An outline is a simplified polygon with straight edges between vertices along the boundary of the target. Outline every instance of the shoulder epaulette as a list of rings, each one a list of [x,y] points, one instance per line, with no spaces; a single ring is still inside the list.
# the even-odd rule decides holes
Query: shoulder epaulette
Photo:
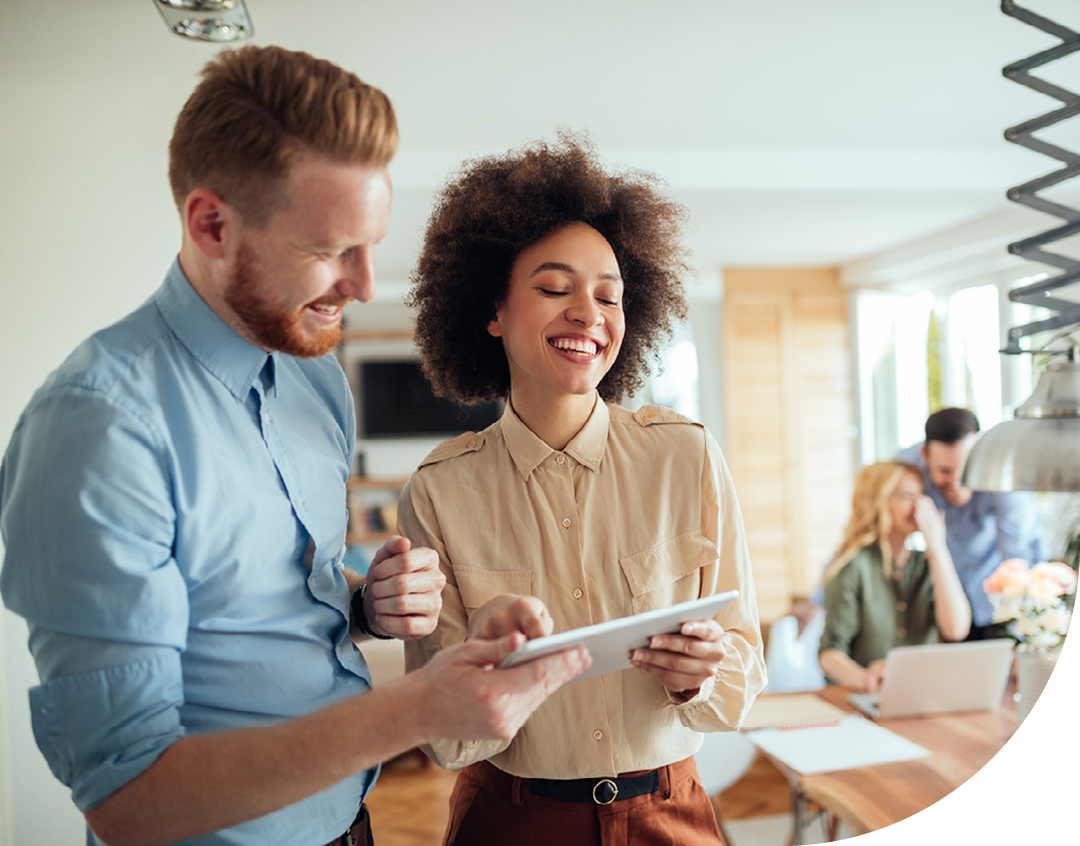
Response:
[[[420,463],[420,467],[441,462],[468,453],[477,451],[482,448],[485,442],[485,436],[481,433],[467,432],[442,443],[438,446]]]
[[[633,416],[636,422],[643,427],[658,424],[680,423],[703,427],[700,423],[673,410],[662,406],[647,405],[636,411]]]

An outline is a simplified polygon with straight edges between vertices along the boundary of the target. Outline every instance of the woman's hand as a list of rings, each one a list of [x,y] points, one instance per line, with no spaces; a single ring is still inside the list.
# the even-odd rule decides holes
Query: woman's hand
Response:
[[[916,501],[915,510],[915,521],[920,531],[925,537],[928,549],[937,552],[943,549],[947,551],[946,536],[946,527],[943,517],[930,497],[924,494]]]
[[[868,693],[875,693],[879,691],[884,681],[886,661],[882,658],[871,662],[863,672],[864,691]]]
[[[972,622],[970,605],[959,578],[946,541],[946,529],[943,517],[928,496],[923,496],[916,503],[915,520],[927,541],[927,557],[933,589],[935,621],[942,639],[952,642],[962,641],[968,636]]]
[[[523,633],[528,640],[549,635],[553,632],[553,621],[544,603],[536,597],[506,594],[492,599],[470,616],[467,639],[478,638],[493,640],[518,632]]]
[[[724,631],[714,619],[683,623],[679,633],[653,636],[650,640],[649,648],[637,649],[631,655],[631,662],[637,669],[654,674],[664,687],[677,697],[685,701],[696,696],[704,682],[715,675],[725,654],[725,650],[721,642]]]

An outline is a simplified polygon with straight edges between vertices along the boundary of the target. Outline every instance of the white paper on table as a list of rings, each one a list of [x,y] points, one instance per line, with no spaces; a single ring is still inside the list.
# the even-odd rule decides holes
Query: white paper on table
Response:
[[[745,735],[762,750],[801,774],[835,771],[919,758],[930,754],[926,749],[877,724],[858,715],[850,715],[834,719],[788,726],[777,726],[746,731]]]

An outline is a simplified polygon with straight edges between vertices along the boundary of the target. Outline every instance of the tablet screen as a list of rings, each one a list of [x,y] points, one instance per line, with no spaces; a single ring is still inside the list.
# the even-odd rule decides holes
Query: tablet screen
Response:
[[[499,668],[507,668],[550,654],[578,646],[586,646],[592,658],[591,667],[569,683],[632,667],[629,657],[632,650],[647,646],[650,638],[655,635],[677,632],[683,623],[711,618],[739,595],[737,589],[674,605],[567,631],[528,641],[509,655],[499,664]]]

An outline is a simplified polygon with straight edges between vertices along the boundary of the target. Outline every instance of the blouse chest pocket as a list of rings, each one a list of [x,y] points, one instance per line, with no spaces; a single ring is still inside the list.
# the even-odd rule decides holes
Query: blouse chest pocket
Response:
[[[662,544],[620,559],[620,564],[632,594],[633,613],[671,606],[677,603],[698,598],[701,594],[700,569],[717,561],[719,557],[718,548],[698,530],[677,536]]]
[[[531,595],[532,572],[528,570],[493,570],[464,566],[455,566],[453,570],[461,600],[467,611],[471,613],[492,599],[504,594]]]

